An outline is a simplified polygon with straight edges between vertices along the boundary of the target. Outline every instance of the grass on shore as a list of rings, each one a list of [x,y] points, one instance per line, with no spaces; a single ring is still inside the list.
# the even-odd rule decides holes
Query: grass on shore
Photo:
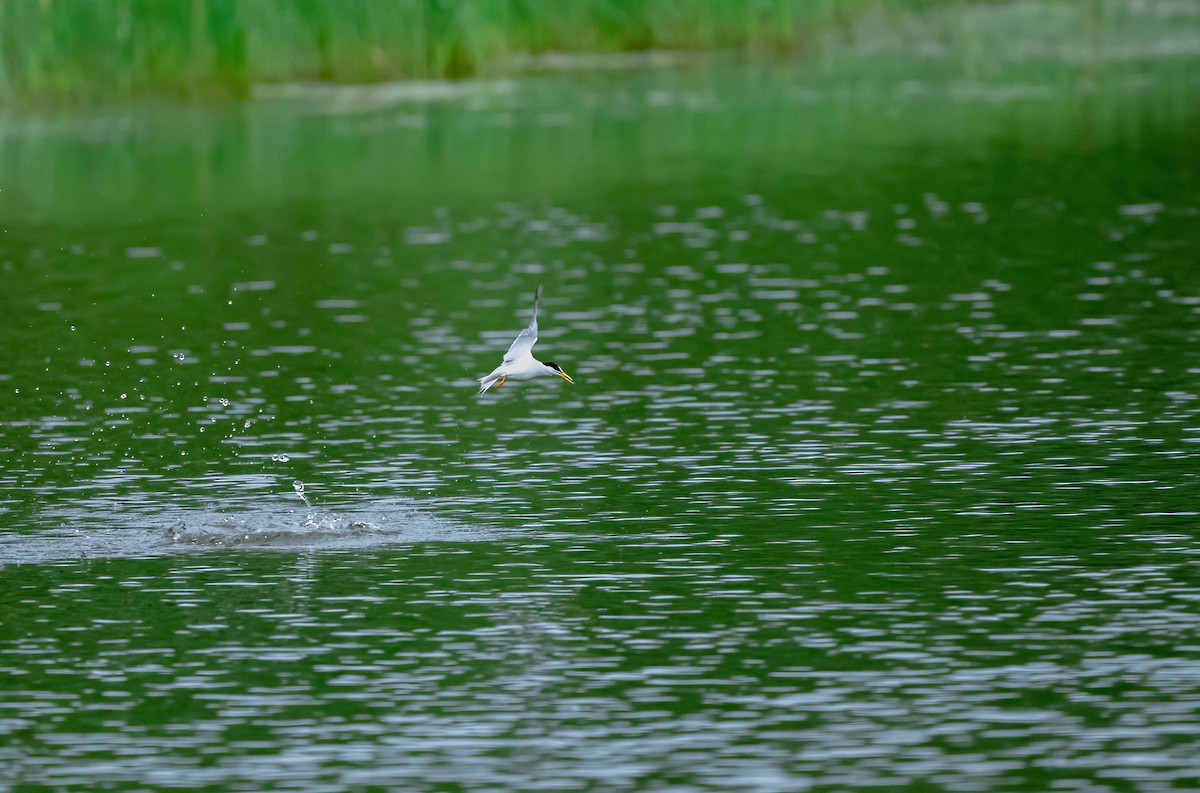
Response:
[[[0,103],[8,105],[69,101],[104,101],[154,93],[190,98],[248,95],[255,84],[295,81],[361,82],[499,75],[513,70],[523,57],[549,52],[603,53],[653,50],[731,50],[762,54],[790,54],[811,49],[820,39],[846,29],[865,16],[963,4],[960,0],[574,0],[257,0],[4,0],[0,5]]]

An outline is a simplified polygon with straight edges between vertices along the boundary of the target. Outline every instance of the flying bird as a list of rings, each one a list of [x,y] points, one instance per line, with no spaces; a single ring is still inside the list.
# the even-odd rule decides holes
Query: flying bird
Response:
[[[482,394],[492,387],[501,387],[509,380],[527,380],[543,375],[556,375],[573,384],[572,378],[555,362],[541,362],[534,358],[531,351],[538,338],[538,330],[537,315],[542,287],[539,283],[535,296],[533,317],[528,327],[521,331],[508,350],[500,366],[487,375],[479,379],[480,387],[478,394]]]

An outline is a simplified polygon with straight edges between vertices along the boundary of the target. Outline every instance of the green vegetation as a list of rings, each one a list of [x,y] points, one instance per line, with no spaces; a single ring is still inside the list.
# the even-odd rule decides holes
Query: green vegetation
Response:
[[[150,94],[188,97],[247,96],[255,85],[294,81],[375,82],[389,80],[494,76],[537,65],[545,53],[618,53],[657,50],[718,50],[763,55],[805,53],[867,24],[879,29],[909,12],[977,4],[958,0],[634,0],[310,0],[86,0],[6,0],[0,4],[0,103],[9,105],[57,101],[104,100]],[[1129,5],[1115,0],[1065,0],[1048,6],[1084,6],[1107,24],[1118,24],[1106,10]]]
[[[146,95],[188,98],[246,97],[259,85],[292,82],[370,83],[395,80],[491,77],[572,63],[571,56],[652,52],[720,52],[755,58],[837,52],[840,44],[858,41],[927,46],[931,36],[986,67],[1000,54],[1055,55],[1062,42],[1083,42],[1088,46],[1127,45],[1131,28],[1145,27],[1158,38],[1165,23],[1195,34],[1198,20],[1188,5],[1164,0],[781,0],[252,0],[1,0],[0,5],[0,106],[108,101]],[[1184,52],[1199,51],[1194,34],[1180,42]],[[996,19],[998,10],[1018,9],[1000,16],[1021,21],[1016,28]]]

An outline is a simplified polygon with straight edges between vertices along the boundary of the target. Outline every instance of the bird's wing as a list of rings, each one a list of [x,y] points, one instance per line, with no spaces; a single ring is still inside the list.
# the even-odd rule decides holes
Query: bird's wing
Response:
[[[525,356],[530,355],[532,349],[538,338],[538,325],[537,321],[538,307],[543,286],[539,284],[535,296],[535,301],[533,317],[528,327],[521,331],[510,347],[504,357],[502,365],[508,365]]]

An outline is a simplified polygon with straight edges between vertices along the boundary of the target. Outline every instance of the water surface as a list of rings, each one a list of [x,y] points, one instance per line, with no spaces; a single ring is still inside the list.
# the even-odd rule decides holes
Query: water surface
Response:
[[[2,120],[0,366],[0,775],[12,789],[207,790],[1173,790],[1199,786],[1200,594],[1197,451],[1200,440],[1200,195],[1194,62],[1176,48],[1100,63],[1029,55],[975,73],[958,63],[869,53],[836,64],[557,75],[460,86],[437,95],[297,92],[226,109],[140,107]],[[539,352],[577,380],[516,383],[477,399],[473,379],[491,369],[527,318],[535,285],[545,283]]]

